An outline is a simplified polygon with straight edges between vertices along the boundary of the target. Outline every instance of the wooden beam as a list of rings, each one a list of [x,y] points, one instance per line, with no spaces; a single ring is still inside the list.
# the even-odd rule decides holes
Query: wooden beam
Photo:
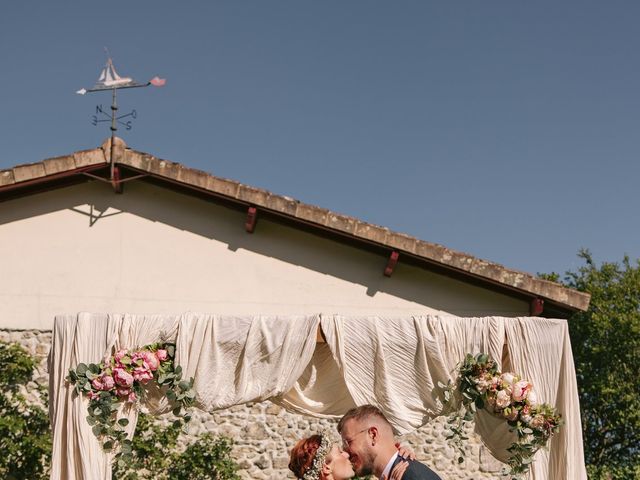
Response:
[[[247,214],[247,218],[245,224],[245,228],[248,233],[252,233],[254,232],[257,221],[257,208],[252,206],[248,208]]]
[[[392,274],[398,262],[399,257],[399,253],[395,250],[391,252],[391,253],[386,266],[383,272],[385,276],[390,277]]]
[[[530,315],[535,316],[537,316],[543,313],[544,309],[544,300],[541,298],[537,297],[537,298],[532,299],[530,303]]]

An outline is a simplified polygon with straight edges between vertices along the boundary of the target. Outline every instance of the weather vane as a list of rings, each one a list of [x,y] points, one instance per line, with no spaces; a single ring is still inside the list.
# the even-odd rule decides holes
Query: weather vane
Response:
[[[116,71],[111,57],[106,47],[107,61],[105,66],[102,70],[96,84],[90,89],[81,89],[76,92],[81,95],[88,93],[111,90],[112,94],[111,114],[106,113],[103,109],[101,105],[96,106],[96,113],[92,117],[92,123],[95,127],[99,123],[111,121],[111,139],[109,151],[110,163],[110,177],[108,180],[92,174],[88,172],[84,172],[84,174],[96,179],[111,182],[116,192],[121,194],[123,181],[136,179],[138,176],[131,177],[126,179],[121,179],[119,169],[115,166],[114,149],[115,134],[118,125],[124,126],[127,130],[131,130],[131,119],[135,119],[137,115],[135,110],[123,115],[117,115],[118,108],[116,98],[118,89],[146,87],[150,85],[161,87],[165,85],[166,80],[156,76],[144,84],[135,81],[129,77],[120,77]]]
[[[118,125],[122,125],[129,131],[132,127],[131,120],[137,117],[136,109],[126,114],[120,115],[117,114],[118,108],[116,98],[116,93],[118,89],[146,87],[150,85],[161,87],[165,85],[166,80],[158,77],[157,76],[145,83],[139,83],[129,77],[120,77],[116,71],[111,57],[105,47],[108,59],[105,66],[102,70],[96,83],[92,88],[88,89],[83,88],[75,92],[81,95],[88,93],[112,90],[112,96],[111,115],[104,111],[101,105],[96,106],[96,113],[92,117],[92,123],[95,127],[99,123],[111,121],[111,127],[112,137],[114,136]],[[125,121],[129,116],[131,119]]]

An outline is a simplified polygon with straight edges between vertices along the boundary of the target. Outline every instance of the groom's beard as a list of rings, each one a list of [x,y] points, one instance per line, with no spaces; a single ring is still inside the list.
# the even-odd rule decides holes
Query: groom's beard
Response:
[[[374,460],[373,456],[370,452],[366,452],[361,455],[356,455],[354,461],[352,461],[352,465],[357,476],[365,476],[374,474],[373,470]]]

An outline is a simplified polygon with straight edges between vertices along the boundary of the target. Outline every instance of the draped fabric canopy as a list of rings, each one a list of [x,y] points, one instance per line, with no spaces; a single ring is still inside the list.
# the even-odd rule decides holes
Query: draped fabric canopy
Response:
[[[193,376],[197,407],[210,411],[248,402],[270,400],[292,410],[315,416],[338,418],[353,406],[368,403],[376,404],[382,409],[399,434],[415,430],[443,412],[435,385],[453,380],[456,365],[469,353],[488,352],[494,359],[503,359],[503,369],[517,372],[534,384],[539,400],[557,406],[566,423],[551,440],[548,451],[538,452],[530,474],[531,479],[586,479],[575,374],[566,321],[527,317],[510,318],[500,317],[466,318],[450,316],[348,317],[336,315],[284,316],[225,316],[188,313],[174,316],[82,314],[56,317],[49,363],[50,379],[50,415],[54,437],[51,479],[111,479],[110,455],[103,452],[86,419],[87,399],[76,396],[64,380],[69,368],[74,368],[80,363],[97,363],[120,348],[130,349],[163,340],[176,342],[176,363],[181,365],[186,379]],[[476,429],[484,443],[498,459],[507,459],[506,447],[514,440],[503,421],[481,411],[476,420]],[[145,412],[162,413],[170,406],[152,391],[142,407]],[[131,409],[119,413],[128,418],[131,432],[135,427],[137,412]],[[322,328],[327,342],[315,344],[318,325]]]

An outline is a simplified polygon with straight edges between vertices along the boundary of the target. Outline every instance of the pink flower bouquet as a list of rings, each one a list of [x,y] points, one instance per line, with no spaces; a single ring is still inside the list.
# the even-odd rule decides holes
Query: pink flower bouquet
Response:
[[[155,382],[174,407],[173,412],[178,418],[178,422],[187,423],[191,416],[181,410],[190,406],[195,398],[193,387],[193,378],[188,381],[182,380],[182,370],[180,366],[174,366],[175,345],[165,343],[157,343],[133,350],[120,350],[99,364],[80,364],[74,369],[70,369],[67,380],[74,388],[78,395],[83,395],[89,399],[87,420],[92,427],[93,433],[100,439],[105,450],[110,451],[116,448],[120,449],[116,456],[116,461],[124,463],[127,456],[131,455],[131,441],[127,439],[124,429],[128,424],[127,418],[116,418],[120,404],[138,405],[144,398],[147,386],[151,382]]]

